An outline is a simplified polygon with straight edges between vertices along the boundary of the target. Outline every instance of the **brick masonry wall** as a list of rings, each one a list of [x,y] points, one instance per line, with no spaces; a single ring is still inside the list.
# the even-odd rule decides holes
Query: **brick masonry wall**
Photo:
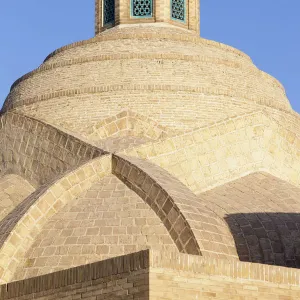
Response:
[[[300,291],[300,270],[256,264],[207,259],[195,256],[179,254],[171,254],[151,252],[150,259],[150,300],[156,300],[160,299],[173,300],[217,299],[252,300],[260,299],[267,300],[271,299],[282,300],[294,300],[299,299]]]
[[[173,86],[173,89],[195,90],[201,94],[207,90],[209,94],[214,94],[214,90],[224,95],[231,93],[232,97],[236,97],[250,101],[261,100],[262,104],[274,103],[274,105],[282,108],[286,107],[284,91],[274,87],[271,80],[265,80],[258,69],[248,69],[219,64],[204,62],[186,58],[185,59],[175,58],[164,59],[164,57],[153,59],[151,57],[142,59],[138,58],[89,61],[84,64],[73,64],[66,67],[59,67],[42,72],[40,72],[21,82],[11,91],[8,100],[18,99],[16,104],[31,103],[41,101],[40,99],[47,98],[56,91],[67,93],[69,91],[80,89],[80,93],[87,93],[91,93],[93,88],[102,86],[106,89],[123,86],[138,85],[144,86],[149,85],[155,89],[159,90],[159,86]],[[213,86],[210,82],[214,82]]]
[[[116,300],[124,299],[149,300],[149,273],[148,269],[149,261],[149,253],[145,251],[94,263],[42,276],[22,281],[11,283],[7,285],[0,286],[0,300],[15,299],[21,300],[34,299],[48,300],[53,299],[74,299],[100,300],[109,299]]]
[[[163,138],[167,136],[175,134],[175,132],[159,125],[158,123],[148,118],[132,112],[130,110],[126,110],[116,115],[105,119],[99,122],[95,122],[93,126],[82,126],[80,134],[86,136],[87,140],[91,140],[97,143],[100,148],[112,152],[119,151],[126,148],[145,143],[151,140],[155,140]]]
[[[294,300],[299,299],[300,289],[299,287],[290,287],[289,285],[271,284],[254,280],[236,280],[229,278],[225,278],[221,276],[217,277],[196,274],[193,272],[180,272],[176,270],[163,269],[154,269],[151,270],[150,279],[150,300],[182,300],[180,299],[188,300],[202,299],[205,300],[212,299],[229,300],[227,299],[238,300],[250,299],[253,300],[268,300],[272,299],[281,300]]]
[[[173,54],[181,56],[182,54],[202,57],[204,59],[215,58],[215,62],[219,62],[228,60],[236,63],[241,62],[251,65],[251,59],[244,53],[232,47],[214,41],[203,39],[189,31],[178,30],[178,28],[162,26],[136,26],[132,25],[128,26],[124,25],[112,29],[103,33],[95,38],[70,44],[60,48],[48,55],[43,64],[39,69],[55,63],[60,63],[72,59],[82,59],[99,55],[100,53],[106,55],[117,54],[129,55],[142,54],[146,47],[148,55],[151,54]],[[127,53],[120,53],[119,47],[125,49],[132,50]],[[132,43],[132,49],[129,48]],[[20,82],[17,79],[16,83]]]
[[[155,91],[127,90],[128,96],[124,97],[124,92],[110,90],[112,91],[92,94],[85,94],[68,97],[60,97],[26,106],[17,108],[17,111],[54,125],[59,128],[64,128],[89,140],[96,142],[105,143],[105,137],[98,134],[97,126],[109,118],[116,118],[125,111],[130,110],[157,124],[171,131],[181,132],[204,126],[229,117],[235,117],[257,109],[256,105],[250,105],[244,101],[231,100],[230,97],[223,97],[220,99],[215,96],[209,96],[189,91]],[[100,97],[101,97],[101,109],[95,109]],[[61,108],[69,106],[69,110]],[[78,103],[84,104],[80,107]],[[172,106],[174,109],[167,109]]]
[[[164,299],[168,300],[181,299],[232,299],[236,300],[257,299],[295,300],[299,298],[300,288],[300,274],[299,270],[255,264],[209,259],[190,255],[167,253],[146,250],[139,252],[62,271],[0,286],[0,299],[83,299],[128,299],[153,300]]]
[[[179,251],[185,253],[230,259],[236,259],[236,253],[231,236],[225,223],[201,203],[194,194],[175,178],[160,168],[144,160],[134,158],[113,156],[113,163],[112,172],[147,202],[160,218],[169,232]]]
[[[4,142],[2,152],[2,173],[15,172],[36,186],[56,180],[38,190],[19,205],[0,224],[0,238],[1,244],[0,269],[1,282],[11,281],[27,250],[29,250],[21,278],[47,273],[57,259],[57,269],[73,266],[75,261],[84,263],[159,244],[162,251],[174,242],[178,251],[206,256],[202,258],[161,252],[150,257],[153,286],[150,295],[153,299],[228,298],[230,294],[238,299],[249,297],[256,298],[293,299],[299,292],[299,272],[288,269],[235,262],[232,258],[237,258],[232,238],[221,217],[232,217],[235,222],[241,221],[237,235],[245,240],[236,239],[237,248],[249,251],[237,254],[251,261],[297,266],[299,241],[298,218],[290,222],[285,214],[270,217],[271,221],[245,223],[231,200],[239,194],[239,189],[226,185],[221,192],[230,194],[225,202],[216,198],[217,189],[198,197],[194,195],[249,173],[265,170],[294,185],[300,185],[299,140],[299,117],[292,112],[283,88],[277,80],[257,69],[246,55],[230,47],[198,38],[195,33],[161,24],[145,26],[120,26],[104,32],[95,38],[64,47],[49,56],[41,67],[24,76],[13,85],[5,104],[1,118],[0,136]],[[87,198],[92,210],[106,210],[107,216],[127,224],[126,231],[132,231],[131,216],[121,214],[125,206],[118,206],[118,213],[104,205],[103,190],[93,184],[107,174],[111,160],[104,161],[104,169],[95,160],[81,168],[82,164],[104,152],[58,129],[29,117],[29,115],[59,127],[80,133],[82,137],[98,142],[121,135],[140,134],[141,139],[124,145],[126,155],[139,157],[113,156],[112,172],[143,199],[152,209],[145,218],[159,223],[153,236],[159,237],[159,243],[153,237],[145,242],[144,235],[138,235],[142,242],[133,249],[136,233],[123,237],[119,227],[115,236],[112,229],[96,225],[92,214],[77,211],[83,207],[74,199],[88,190],[98,195],[93,199]],[[56,225],[67,218],[71,222],[77,217],[90,220],[81,228],[57,228],[54,232],[44,224],[55,215],[59,216]],[[101,227],[109,232],[105,248],[95,244],[77,243],[81,237],[75,235],[83,228],[85,236],[102,237]],[[117,125],[118,116],[127,108],[139,114],[139,118],[135,118],[135,130]],[[128,1],[120,0],[118,4],[119,23],[129,23]],[[286,200],[291,207],[297,202],[298,192],[288,197],[282,193],[286,183],[275,181],[282,189],[274,192],[280,200]],[[261,199],[260,210],[271,214],[280,208],[290,215],[287,207],[275,201],[267,207]],[[126,281],[110,285],[121,287],[123,294],[109,294],[113,298],[134,298],[126,287]],[[146,212],[146,204],[129,190],[133,204],[138,206],[138,215]],[[49,245],[52,233],[63,238],[63,245]],[[246,198],[257,200],[255,192],[261,188],[253,184],[253,190],[245,191]],[[162,21],[169,14],[168,10],[161,11],[158,4],[157,21]],[[56,214],[65,204],[73,202],[69,211]],[[23,284],[3,289],[12,293],[21,289]],[[81,290],[75,297],[96,297]],[[139,121],[146,110],[148,126]],[[222,213],[219,208],[226,203],[229,216]],[[114,198],[118,183],[113,183],[114,187],[108,199]],[[192,7],[198,1],[190,1],[189,17],[193,18]],[[60,295],[54,293],[51,297],[70,296],[65,290]],[[166,170],[139,159],[146,158]],[[111,150],[123,150],[112,148],[113,140],[106,140]],[[74,168],[78,168],[64,177],[59,176]],[[154,123],[156,131],[146,135]],[[47,277],[45,285],[51,286],[51,277]],[[196,15],[189,25],[195,26]],[[26,289],[38,282],[29,282]],[[32,253],[29,248],[36,239]],[[226,261],[211,258],[231,258]],[[134,257],[137,262],[144,258]],[[263,193],[263,198],[272,196]],[[49,239],[42,237],[49,233]],[[110,260],[106,266],[110,270]]]
[[[178,250],[183,252],[214,257],[233,259],[237,258],[232,238],[224,222],[202,204],[198,202],[198,197],[178,181],[160,168],[142,160],[114,157],[111,171],[115,174],[143,199],[152,209],[152,210],[132,192],[127,189],[123,190],[118,190],[123,184],[115,182],[116,178],[108,178],[96,185],[92,185],[109,172],[110,157],[103,156],[81,167],[29,197],[1,224],[1,235],[3,235],[3,245],[1,252],[0,267],[2,267],[2,278],[3,282],[11,281],[16,276],[32,276],[111,256],[150,247],[173,250],[171,239],[175,242]],[[130,214],[123,211],[129,205],[126,201],[128,195],[130,200]],[[81,193],[91,189],[89,194],[83,194],[76,202],[75,200]],[[115,206],[115,197],[121,197]],[[33,249],[25,254],[34,242]],[[100,241],[107,243],[103,246],[99,245]],[[124,225],[128,225],[124,233]],[[62,224],[67,227],[62,228]],[[67,204],[66,208],[61,210]]]
[[[196,176],[208,166],[208,170],[215,172],[211,174],[215,185],[230,181],[234,178],[233,174],[239,177],[246,171],[258,171],[264,167],[269,170],[271,174],[288,181],[294,183],[299,172],[297,157],[299,141],[297,136],[293,131],[285,129],[278,121],[274,121],[265,113],[260,112],[247,115],[205,128],[174,137],[138,148],[132,149],[129,155],[136,155],[153,161],[174,173],[176,178],[188,180],[187,184],[193,191],[201,192],[200,186],[192,184],[196,182],[203,184]],[[229,248],[212,247],[210,241],[215,242],[214,237],[218,236],[231,237],[224,234],[224,225],[222,220],[214,215],[206,208],[201,209],[202,204],[196,208],[194,204],[199,202],[197,197],[176,179],[167,177],[162,179],[162,175],[167,173],[148,162],[139,163],[139,159],[131,159],[127,163],[126,158],[122,158],[125,163],[115,165],[113,171],[151,205],[169,229],[172,237],[180,251],[184,250],[190,253],[196,253],[191,250],[197,250],[197,244],[206,256],[215,255],[232,254],[227,252]],[[9,260],[21,238],[18,233],[17,237],[12,235],[13,247],[5,250],[4,268],[11,263],[15,268],[16,264],[16,259]],[[218,177],[218,168],[213,169],[209,166],[216,164],[217,157],[221,166],[226,162],[230,168],[231,174],[226,170],[228,177]],[[157,187],[161,188],[168,201],[163,198],[161,203],[160,198],[156,198],[158,192]],[[211,147],[218,150],[213,156],[202,156]],[[197,219],[198,213],[192,213],[186,209],[197,209],[200,215],[210,218]],[[186,163],[176,166],[176,159],[186,159]],[[147,179],[143,182],[134,174],[144,174]],[[207,235],[203,238],[199,228],[214,234]],[[195,158],[206,165],[198,167],[194,162]],[[227,145],[231,148],[227,151],[215,145]],[[190,243],[192,235],[196,236],[197,243]],[[189,199],[182,200],[181,194],[190,195]],[[189,173],[194,170],[193,176],[194,182],[190,181]],[[184,219],[189,222],[188,226],[181,226],[184,222],[180,222]],[[177,190],[170,189],[169,184],[178,188]],[[174,168],[170,168],[170,163],[174,163]],[[190,225],[192,232],[186,231]],[[4,278],[9,280],[11,274]],[[225,245],[230,246],[227,239]],[[188,200],[190,206],[186,206]],[[224,159],[227,154],[231,154]],[[11,272],[9,268],[2,271],[7,270]],[[169,224],[170,220],[174,222]],[[176,225],[177,221],[180,226]]]

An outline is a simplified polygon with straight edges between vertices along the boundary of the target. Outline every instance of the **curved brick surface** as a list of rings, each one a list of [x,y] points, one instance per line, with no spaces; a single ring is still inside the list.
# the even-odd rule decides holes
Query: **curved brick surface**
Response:
[[[213,123],[217,120],[222,120],[244,114],[258,109],[256,103],[251,104],[244,100],[235,100],[228,96],[220,95],[217,90],[215,95],[209,95],[189,90],[183,90],[178,87],[174,87],[173,91],[163,90],[157,88],[154,94],[153,89],[147,85],[135,87],[131,89],[120,88],[107,91],[98,92],[95,88],[93,94],[81,94],[68,96],[64,93],[48,100],[17,108],[16,110],[27,115],[44,121],[57,127],[67,129],[74,133],[78,133],[92,141],[104,137],[96,135],[89,136],[89,132],[98,124],[105,120],[121,114],[125,110],[130,110],[147,119],[151,119],[169,131],[186,131]],[[101,109],[94,109],[100,99],[101,97]],[[130,95],[131,99],[124,98],[124,90]],[[136,101],[143,101],[141,106],[135,105]],[[77,103],[82,103],[81,107]],[[167,109],[170,107],[174,109]]]
[[[103,154],[103,151],[80,140],[56,128],[44,123],[23,115],[15,113],[7,113],[1,116],[1,121],[0,136],[2,142],[0,148],[1,153],[0,158],[0,170],[1,174],[12,173],[18,174],[35,186],[40,186],[54,179],[65,172],[87,161]]]
[[[48,55],[44,62],[48,62],[56,58],[61,55],[64,55],[66,50],[73,50],[77,51],[77,47],[85,46],[101,42],[120,40],[122,44],[126,44],[128,39],[134,37],[139,40],[142,39],[152,48],[157,47],[146,40],[157,39],[156,43],[164,43],[163,40],[168,39],[176,43],[179,48],[184,44],[190,43],[197,45],[201,45],[220,49],[220,51],[225,51],[226,55],[232,56],[242,60],[252,61],[245,53],[244,53],[230,46],[214,41],[203,39],[199,39],[199,36],[193,32],[180,30],[171,26],[161,26],[157,27],[150,25],[137,26],[133,25],[125,25],[121,26],[118,26],[108,31],[106,31],[94,38],[73,43],[60,48]],[[176,52],[177,47],[173,47],[173,52]],[[139,43],[139,47],[143,49],[143,45]],[[184,41],[185,43],[177,43]],[[133,49],[136,48],[135,44]],[[164,44],[160,44],[161,47]],[[116,48],[115,51],[119,51]]]
[[[0,222],[0,283],[11,280],[19,263],[21,262],[25,254],[29,249],[41,229],[53,215],[72,199],[76,199],[79,195],[90,188],[93,183],[98,181],[103,177],[110,173],[111,165],[111,158],[108,156],[102,156],[91,161],[66,174],[47,185],[42,186],[22,202],[8,215]]]
[[[96,37],[60,48],[49,55],[41,66],[18,79],[12,86],[0,116],[0,277],[0,283],[37,276],[38,278],[0,287],[0,297],[44,298],[129,299],[212,299],[245,299],[297,299],[300,273],[290,269],[259,265],[259,263],[300,268],[300,117],[291,108],[283,87],[276,79],[257,68],[246,54],[229,46],[198,38],[199,0],[187,0],[186,23],[180,24],[170,20],[169,4],[156,0],[152,18],[130,19],[128,1],[116,2],[115,23],[102,27],[102,1],[96,0]],[[58,270],[63,270],[52,275],[40,276]],[[130,252],[145,250],[135,255]],[[238,259],[252,263],[240,263]],[[120,258],[114,256],[128,254]]]
[[[300,267],[299,247],[300,243],[299,199],[300,173],[300,118],[292,110],[282,85],[274,78],[258,69],[247,55],[229,46],[199,38],[196,32],[197,17],[192,8],[199,1],[189,0],[188,24],[177,27],[168,18],[168,7],[162,15],[158,2],[152,20],[128,20],[128,5],[120,1],[115,25],[123,24],[110,29],[101,27],[101,2],[96,2],[96,38],[65,46],[50,54],[39,68],[23,76],[14,83],[2,109],[0,135],[3,142],[0,151],[0,182],[0,207],[6,207],[0,214],[0,282],[31,277],[152,247],[164,253],[183,253],[232,261],[232,266],[237,259],[281,266]],[[214,297],[218,294],[204,291],[201,295]],[[38,188],[34,193],[29,183]],[[172,277],[176,272],[170,271],[167,275]],[[154,24],[126,24],[150,22]]]
[[[182,134],[122,151],[125,155],[144,158],[162,167],[196,193],[212,188],[254,172],[265,170],[277,177],[296,185],[300,185],[299,149],[300,141],[300,136],[297,130],[298,119],[293,115],[280,113],[275,118],[269,111],[258,111],[233,118]],[[285,120],[292,122],[288,128],[285,124]]]
[[[155,213],[139,196],[113,175],[109,175],[91,186],[89,190],[80,195],[76,200],[71,202],[63,208],[46,223],[36,239],[32,247],[25,256],[24,265],[20,264],[13,280],[17,280],[44,274],[117,256],[148,248],[160,250],[173,251],[177,250],[167,230]]]
[[[239,51],[227,46],[198,38],[195,34],[188,34],[183,30],[170,27],[128,26],[114,28],[102,33],[94,39],[69,46],[55,52],[40,68],[16,82],[6,100],[4,110],[15,108],[24,113],[29,114],[57,125],[61,116],[60,126],[70,129],[69,125],[78,119],[90,127],[106,118],[119,113],[126,108],[141,114],[148,106],[147,116],[163,126],[192,128],[199,125],[199,119],[206,114],[210,122],[222,119],[232,115],[235,107],[235,114],[252,110],[258,105],[290,111],[290,106],[284,90],[278,81],[257,69],[248,57]],[[210,102],[212,98],[218,98],[208,112],[207,106],[200,103]],[[53,108],[59,104],[58,120],[53,114]],[[225,111],[220,110],[219,104],[232,106]],[[74,130],[80,129],[79,125]]]
[[[56,182],[43,186],[17,206],[0,224],[1,247],[0,271],[1,281],[8,281],[18,274],[22,274],[20,278],[31,276],[71,266],[75,264],[88,262],[149,247],[222,258],[233,259],[237,258],[232,238],[225,223],[211,211],[189,190],[178,181],[163,170],[148,162],[130,158],[113,157],[113,163],[111,168],[111,157],[103,156],[84,165],[60,178]],[[109,174],[110,170],[129,186],[131,191],[115,178],[111,177],[99,182],[103,176]],[[23,272],[20,264],[25,259]],[[35,241],[32,251],[28,250]],[[144,203],[134,192],[146,201]],[[18,265],[21,269],[16,273]],[[126,225],[126,233],[123,232]]]
[[[113,156],[112,172],[145,200],[157,214],[168,230],[172,238],[180,252],[230,259],[236,258],[236,253],[231,236],[225,223],[210,210],[188,189],[182,183],[162,169],[144,160],[120,156]]]
[[[0,223],[3,218],[7,215],[23,200],[35,190],[26,180],[19,176],[14,174],[9,174],[0,178]]]
[[[229,183],[206,192],[199,195],[206,204],[221,217],[225,219],[228,224],[235,239],[236,245],[240,260],[300,268],[300,255],[299,251],[300,241],[300,189],[277,178],[265,173],[255,173]]]

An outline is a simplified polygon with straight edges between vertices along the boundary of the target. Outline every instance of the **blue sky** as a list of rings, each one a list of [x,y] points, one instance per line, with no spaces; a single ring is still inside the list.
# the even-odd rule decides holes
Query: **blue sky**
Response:
[[[300,6],[300,0],[201,0],[201,35],[206,38],[222,42],[233,46],[247,53],[258,67],[272,75],[281,81],[285,87],[288,96],[294,109],[300,112],[299,84],[300,80],[300,20],[299,16]],[[37,67],[49,53],[59,47],[72,42],[92,37],[94,33],[94,0],[21,0],[17,1],[1,0],[0,5],[0,105],[2,105],[12,83],[19,77]]]

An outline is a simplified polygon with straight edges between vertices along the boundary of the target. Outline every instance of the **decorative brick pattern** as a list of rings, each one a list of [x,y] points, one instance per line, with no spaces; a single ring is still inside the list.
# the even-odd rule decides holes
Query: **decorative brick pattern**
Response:
[[[152,17],[153,13],[152,11],[153,7],[153,5],[152,0],[132,0],[131,15],[131,16],[136,17]]]
[[[149,248],[168,251],[178,251],[167,230],[157,216],[148,205],[114,176],[110,175],[95,183],[89,189],[56,213],[43,227],[31,248],[25,256],[24,265],[20,264],[13,281],[49,273],[59,270],[68,268]]]
[[[14,113],[7,113],[1,116],[1,125],[0,134],[2,142],[1,145],[1,164],[0,169],[1,173],[14,173],[23,177],[35,186],[39,186],[53,180],[58,176],[71,169],[87,161],[103,154],[103,151],[61,131],[51,126],[26,116]]]
[[[200,254],[208,256],[232,259],[236,258],[236,254],[232,239],[225,223],[203,205],[194,194],[176,179],[163,170],[146,161],[127,157],[113,156],[113,161],[112,172],[125,183],[149,204],[162,221],[169,232],[179,251],[191,254]]]
[[[19,176],[13,174],[9,174],[0,178],[0,223],[3,218],[7,215],[24,199],[34,191],[34,188],[25,180]]]
[[[185,0],[171,0],[171,17],[176,20],[183,21],[185,21],[186,9],[186,4]]]

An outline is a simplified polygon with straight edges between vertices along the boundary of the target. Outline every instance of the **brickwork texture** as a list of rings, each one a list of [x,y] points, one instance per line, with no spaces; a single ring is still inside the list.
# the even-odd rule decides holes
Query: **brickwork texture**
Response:
[[[182,23],[171,18],[172,1],[155,0],[151,16],[137,19],[131,15],[132,3],[128,0],[111,1],[115,11],[114,22],[103,24],[103,1],[95,0],[95,37],[65,46],[48,55],[42,64],[13,83],[0,114],[0,293],[0,299],[116,299],[164,300],[233,299],[237,300],[260,299],[297,300],[300,295],[300,117],[292,108],[280,82],[254,65],[250,57],[235,48],[199,37],[199,0],[184,0],[185,18]]]
[[[171,254],[147,250],[98,262],[21,281],[14,282],[0,287],[0,299],[111,299],[139,299],[143,300],[172,299],[258,299],[297,299],[300,293],[299,280],[299,270],[291,270],[284,268],[279,270],[271,266],[260,266],[238,262],[233,264],[220,260],[204,259],[196,256]]]

